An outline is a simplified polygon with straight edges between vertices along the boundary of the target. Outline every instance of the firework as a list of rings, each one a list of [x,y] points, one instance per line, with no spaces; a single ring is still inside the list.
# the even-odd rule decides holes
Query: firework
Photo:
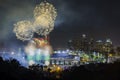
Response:
[[[57,14],[56,10],[53,5],[47,2],[43,2],[41,3],[35,7],[34,12],[34,21],[32,22],[26,20],[20,21],[13,25],[15,26],[13,31],[14,31],[15,34],[16,32],[16,37],[19,39],[24,41],[25,40],[31,40],[31,37],[32,39],[34,33],[37,33],[39,35],[45,36],[49,34],[54,28],[54,24]]]
[[[46,66],[47,65],[50,63],[48,63],[50,59],[50,55],[52,52],[52,48],[48,43],[47,41],[46,43],[46,40],[42,38],[40,38],[42,39],[36,38],[34,39],[28,43],[29,44],[25,47],[25,51],[27,55],[27,59],[30,66],[31,65],[37,63],[38,63],[39,65],[40,61],[45,61]]]
[[[38,63],[42,60],[44,60],[46,65],[49,65],[50,55],[52,52],[52,48],[49,44],[48,40],[43,38],[33,38],[33,34],[36,33],[39,35],[43,36],[47,36],[54,28],[54,24],[57,14],[56,10],[53,5],[47,2],[43,2],[41,3],[35,7],[34,12],[34,20],[28,21],[26,20],[20,21],[13,25],[15,26],[13,32],[14,30],[14,34],[15,33],[17,38],[24,41],[26,40],[30,40],[30,41],[26,47],[25,48],[25,52],[26,52],[29,65],[36,64],[34,63]],[[31,22],[32,21],[34,22]]]
[[[25,52],[29,55],[33,56],[36,49],[36,43],[35,42],[31,40],[25,48]]]
[[[32,25],[30,21],[25,20],[23,21],[18,22],[15,24],[13,25],[15,26],[13,31],[16,33],[16,37],[19,39],[24,41],[25,40],[30,40],[33,36],[33,30],[32,32],[31,27]]]
[[[34,26],[35,29],[34,29],[36,33],[38,33],[40,35],[47,35],[53,30],[54,26],[54,22],[57,15],[56,9],[55,9],[53,5],[47,2],[42,2],[41,4],[36,6],[34,10],[34,15],[35,19]]]

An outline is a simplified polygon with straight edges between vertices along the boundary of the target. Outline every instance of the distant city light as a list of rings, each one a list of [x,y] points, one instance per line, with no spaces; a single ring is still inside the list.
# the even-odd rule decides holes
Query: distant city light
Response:
[[[32,65],[36,63],[32,60],[30,60],[29,63],[29,65]]]
[[[67,53],[64,51],[62,51],[62,53]]]
[[[16,53],[12,52],[10,53],[13,55]]]
[[[57,53],[61,53],[61,51],[57,51]]]
[[[45,61],[45,65],[49,66],[48,65],[51,63],[49,61]]]

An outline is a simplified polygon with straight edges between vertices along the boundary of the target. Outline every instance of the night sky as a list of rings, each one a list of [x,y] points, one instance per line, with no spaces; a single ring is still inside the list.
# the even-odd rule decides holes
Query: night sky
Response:
[[[120,45],[120,2],[117,2],[120,0],[46,0],[51,3],[56,7],[58,14],[55,24],[55,28],[50,34],[50,41],[53,48],[65,48],[68,40],[73,38],[76,36],[80,36],[83,34],[85,34],[90,37],[97,39],[101,39],[105,41],[106,38],[110,38],[113,42],[114,45]],[[15,35],[13,32],[13,31],[14,26],[12,25],[19,21],[24,20],[31,20],[33,17],[33,10],[36,4],[40,4],[39,3],[44,0],[0,0],[0,45],[9,46],[9,47],[22,46],[25,42],[19,41],[21,40],[17,40]]]

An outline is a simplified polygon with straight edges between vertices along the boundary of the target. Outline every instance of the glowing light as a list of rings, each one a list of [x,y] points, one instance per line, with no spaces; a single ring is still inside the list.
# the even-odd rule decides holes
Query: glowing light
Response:
[[[112,54],[109,54],[109,57],[112,57]]]
[[[57,51],[54,51],[54,53],[57,53]]]
[[[66,52],[69,52],[69,49],[67,49]]]
[[[17,38],[24,41],[27,40],[31,40],[31,37],[32,39],[34,33],[37,33],[39,35],[43,35],[45,36],[49,34],[54,28],[54,24],[57,14],[56,10],[53,5],[47,2],[41,2],[40,4],[35,7],[34,12],[34,18],[33,22],[26,20],[20,21],[13,25],[15,26],[13,32],[14,30],[14,34],[15,33]]]
[[[45,39],[31,39],[33,38],[33,34],[36,33],[39,35],[46,36],[54,29],[54,24],[57,14],[55,7],[51,4],[47,2],[41,2],[40,4],[36,6],[33,13],[34,13],[34,20],[32,20],[33,22],[26,20],[20,21],[15,24],[14,23],[14,27],[13,31],[16,35],[17,38],[23,41],[27,40],[31,40],[25,48],[25,51],[27,55],[29,62],[30,65],[34,64],[36,59],[37,61],[41,60],[41,56],[44,55],[45,57],[45,59],[43,59],[48,61],[50,57],[50,54],[52,54],[52,47],[49,45],[47,39],[45,42]]]
[[[16,32],[16,37],[19,39],[24,41],[25,40],[30,40],[33,36],[33,30],[32,32],[31,27],[32,25],[30,21],[24,20],[25,21],[20,21],[13,25],[15,26],[13,31],[14,31],[15,34]]]
[[[59,53],[61,53],[61,51],[56,52]]]
[[[64,51],[62,51],[62,53],[67,53]]]
[[[38,39],[37,38],[33,40],[30,41],[27,46],[25,47],[25,51],[27,55],[27,59],[28,59],[28,61],[31,61],[31,60],[34,61],[34,62],[39,64],[40,63],[40,60],[48,61],[49,62],[50,59],[50,54],[52,53],[52,49],[51,46],[48,44],[48,42],[44,42],[46,40],[42,38],[42,39],[41,38],[38,38]],[[42,41],[42,43],[45,43],[41,45],[41,41]],[[46,43],[47,43],[47,44]],[[46,45],[45,44],[46,44]],[[38,47],[39,46],[39,47]],[[46,64],[46,63],[45,64]]]
[[[57,70],[59,71],[61,69],[58,65]]]
[[[21,57],[24,59],[25,59],[25,57]]]
[[[83,34],[82,37],[85,38],[86,36],[87,35]]]
[[[95,42],[101,43],[102,41],[103,40],[99,40]]]
[[[33,56],[36,49],[36,46],[34,45],[36,45],[34,41],[30,41],[26,47],[25,48],[25,52],[30,55]]]
[[[112,44],[112,41],[109,39],[107,39],[106,42]]]
[[[30,60],[29,63],[29,65],[32,65],[36,63],[32,60]]]
[[[45,65],[49,66],[48,65],[51,63],[49,61],[45,61]]]
[[[56,65],[53,65],[54,68]]]
[[[34,14],[35,20],[34,24],[35,28],[34,27],[35,32],[39,34],[40,35],[47,35],[53,30],[54,26],[54,22],[56,18],[57,14],[56,10],[53,5],[47,2],[42,2],[41,4],[36,6],[34,10]]]
[[[12,52],[10,53],[13,55],[16,53]]]

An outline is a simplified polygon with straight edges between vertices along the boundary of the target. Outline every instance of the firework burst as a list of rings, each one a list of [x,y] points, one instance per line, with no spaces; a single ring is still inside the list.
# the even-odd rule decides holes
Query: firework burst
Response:
[[[31,40],[31,37],[32,39],[34,33],[37,33],[39,35],[45,36],[49,34],[54,28],[54,25],[57,14],[56,10],[53,5],[47,2],[41,2],[40,4],[36,6],[33,12],[34,12],[34,21],[32,22],[26,20],[20,21],[13,25],[15,26],[13,32],[14,30],[14,34],[15,33],[17,38],[24,41],[27,40]]]

